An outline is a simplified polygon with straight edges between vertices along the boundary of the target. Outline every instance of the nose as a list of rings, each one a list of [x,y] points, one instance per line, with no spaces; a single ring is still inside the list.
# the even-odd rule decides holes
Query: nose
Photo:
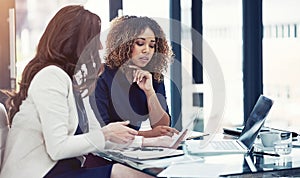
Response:
[[[102,50],[103,48],[102,42],[100,40],[99,50]]]
[[[146,44],[142,52],[144,53],[148,53],[150,49],[151,48],[147,45]]]

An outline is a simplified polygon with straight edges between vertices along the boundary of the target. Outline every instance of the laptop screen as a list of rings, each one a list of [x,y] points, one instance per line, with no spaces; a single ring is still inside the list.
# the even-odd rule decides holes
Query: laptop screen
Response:
[[[264,123],[265,119],[271,108],[273,104],[273,101],[265,96],[261,95],[260,96],[255,105],[247,120],[240,136],[238,140],[240,140],[250,151],[256,138],[260,130]]]

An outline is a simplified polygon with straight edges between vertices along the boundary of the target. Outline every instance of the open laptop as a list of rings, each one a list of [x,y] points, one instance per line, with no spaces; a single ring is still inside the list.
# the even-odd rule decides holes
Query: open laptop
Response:
[[[206,142],[206,143],[202,141],[198,142],[192,141],[186,141],[186,144],[188,153],[206,156],[207,155],[229,154],[242,153],[246,153],[250,152],[256,139],[259,132],[262,127],[267,116],[273,104],[273,101],[265,96],[260,95],[251,113],[246,122],[241,134],[237,140],[224,140],[226,139],[218,140],[214,140]]]
[[[184,154],[183,150],[177,150],[177,149],[180,144],[184,139],[186,134],[189,129],[190,125],[193,123],[194,119],[193,117],[188,123],[182,130],[178,135],[174,135],[173,138],[174,139],[172,143],[171,143],[169,147],[143,147],[139,148],[133,147],[135,148],[129,147],[119,150],[108,150],[104,152],[115,158],[124,159],[126,159],[138,161],[154,159],[157,159],[170,157],[179,156]]]

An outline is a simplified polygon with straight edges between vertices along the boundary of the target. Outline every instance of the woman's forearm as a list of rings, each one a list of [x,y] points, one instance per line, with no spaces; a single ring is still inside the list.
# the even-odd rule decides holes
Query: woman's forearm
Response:
[[[157,126],[160,125],[165,125],[169,126],[170,124],[170,118],[168,114],[166,112],[162,107],[158,99],[156,94],[153,89],[153,92],[146,93],[148,103],[149,117],[152,128]]]

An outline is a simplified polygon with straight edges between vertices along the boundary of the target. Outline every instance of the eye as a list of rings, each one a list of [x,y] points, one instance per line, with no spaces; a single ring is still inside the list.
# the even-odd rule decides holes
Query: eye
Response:
[[[143,46],[144,44],[145,43],[137,42],[135,43],[139,46]]]
[[[137,40],[136,39],[135,44],[139,46],[143,46],[144,45],[144,41],[142,40]]]
[[[154,47],[155,49],[156,43],[151,43],[150,42],[149,47],[153,49]]]

